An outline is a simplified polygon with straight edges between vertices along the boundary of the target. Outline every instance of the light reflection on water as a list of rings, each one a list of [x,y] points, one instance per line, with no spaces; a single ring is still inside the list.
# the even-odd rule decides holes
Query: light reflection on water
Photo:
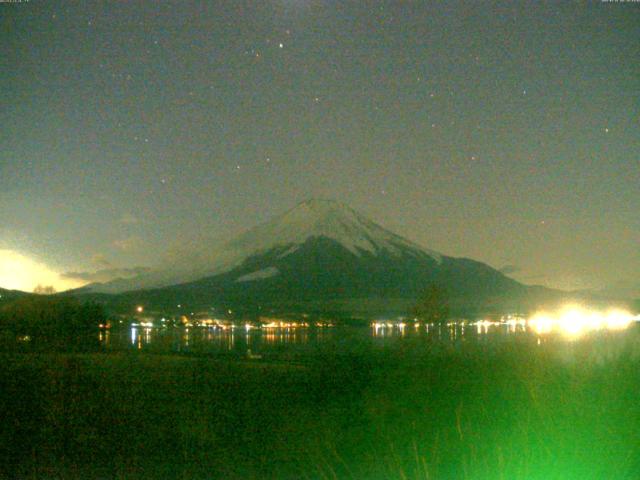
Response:
[[[126,328],[115,328],[111,330],[101,330],[98,335],[99,342],[105,349],[122,350],[128,347],[134,349],[155,351],[198,352],[241,352],[243,348],[264,349],[272,348],[277,349],[289,346],[314,344],[331,341],[334,337],[334,332],[323,329],[295,328],[270,328],[266,329],[237,327],[233,328],[189,327],[150,327],[133,326]],[[339,328],[335,333],[345,330]],[[358,328],[359,332],[367,329]]]
[[[605,360],[631,344],[633,354],[640,354],[640,325],[634,323],[626,331],[599,331],[585,334],[579,338],[568,338],[560,333],[541,332],[523,322],[516,321],[500,323],[486,322],[462,323],[452,323],[443,325],[403,323],[374,323],[370,326],[337,326],[329,328],[304,327],[278,328],[246,328],[242,326],[222,328],[202,327],[142,327],[138,326],[99,332],[99,340],[105,350],[136,350],[159,353],[229,354],[247,358],[277,358],[284,359],[326,352],[342,353],[412,348],[431,352],[444,351],[459,351],[474,345],[484,348],[493,348],[510,342],[517,345],[528,345],[538,349],[547,349],[571,362],[578,348],[588,348],[588,354],[599,361]]]

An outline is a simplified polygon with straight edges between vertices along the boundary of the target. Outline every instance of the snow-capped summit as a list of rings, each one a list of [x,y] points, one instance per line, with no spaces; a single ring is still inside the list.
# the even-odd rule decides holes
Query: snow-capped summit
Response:
[[[335,241],[357,256],[365,252],[373,254],[385,250],[391,254],[398,254],[403,250],[413,250],[426,253],[440,262],[441,255],[412,243],[372,222],[347,206],[335,201],[311,199],[304,202],[280,216],[248,231],[230,243],[231,248],[256,253],[282,246],[290,246],[289,254],[310,238],[327,238]]]

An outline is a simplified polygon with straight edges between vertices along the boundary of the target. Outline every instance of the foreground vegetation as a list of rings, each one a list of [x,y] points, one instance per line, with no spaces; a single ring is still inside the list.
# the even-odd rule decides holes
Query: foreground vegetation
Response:
[[[17,341],[27,344],[29,350],[47,350],[84,351],[97,349],[97,333],[100,325],[106,323],[107,316],[104,310],[100,305],[89,302],[81,302],[73,297],[61,297],[49,295],[31,295],[20,297],[0,305],[0,343],[3,347],[10,346]]]
[[[481,344],[439,349],[408,343],[397,350],[340,354],[329,351],[298,365],[224,360],[208,357],[127,353],[0,353],[0,409],[3,419],[0,429],[0,475],[9,478],[201,478],[506,479],[632,479],[640,469],[639,426],[640,361],[629,353],[604,361],[590,355],[595,346],[587,342],[571,345],[571,360],[558,358],[550,348],[511,342],[495,347]]]

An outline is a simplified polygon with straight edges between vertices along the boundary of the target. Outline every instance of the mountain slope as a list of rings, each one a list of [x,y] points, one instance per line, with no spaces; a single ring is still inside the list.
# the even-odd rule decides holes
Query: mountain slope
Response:
[[[238,267],[224,273],[185,284],[160,290],[167,298],[188,299],[190,303],[198,303],[199,299],[210,299],[227,304],[293,304],[304,302],[361,298],[401,298],[414,299],[432,282],[446,287],[453,299],[489,299],[494,297],[524,293],[525,287],[483,264],[472,260],[440,256],[438,262],[428,254],[413,251],[391,252],[384,250],[355,254],[336,241],[325,237],[312,237],[290,253],[285,247],[250,257]]]
[[[33,294],[17,290],[9,290],[0,288],[0,306],[4,303],[8,303],[16,299],[26,296],[32,295]]]

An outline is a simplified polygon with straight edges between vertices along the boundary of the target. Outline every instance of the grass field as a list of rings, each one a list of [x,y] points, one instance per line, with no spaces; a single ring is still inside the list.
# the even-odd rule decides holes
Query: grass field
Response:
[[[576,345],[568,363],[550,350],[511,342],[491,349],[478,345],[432,353],[412,348],[344,355],[326,354],[296,365],[183,356],[134,353],[53,354],[2,353],[0,375],[0,474],[6,478],[235,478],[473,479],[640,479],[640,360],[628,352],[603,362],[589,356],[589,343]]]

